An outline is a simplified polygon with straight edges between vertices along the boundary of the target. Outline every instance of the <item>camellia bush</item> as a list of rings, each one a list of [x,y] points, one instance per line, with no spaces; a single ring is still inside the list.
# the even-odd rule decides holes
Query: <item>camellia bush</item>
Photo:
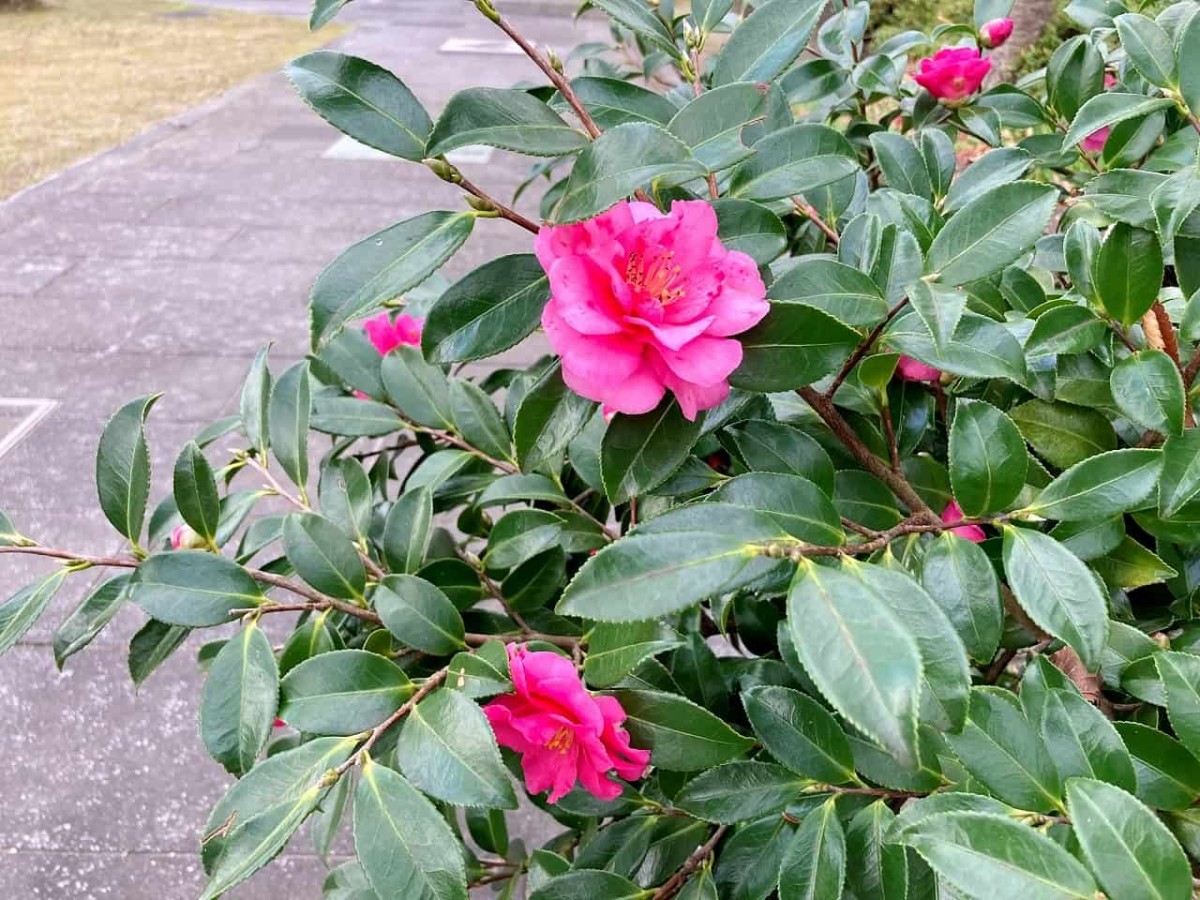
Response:
[[[19,640],[66,580],[93,568],[113,571],[59,627],[53,646],[60,665],[131,604],[150,616],[129,649],[137,682],[190,639],[207,671],[198,724],[205,748],[237,779],[212,811],[201,844],[213,899],[266,865],[305,826],[321,855],[353,844],[354,859],[330,869],[326,897],[464,900],[475,885],[534,900],[922,898],[1191,898],[1200,845],[1200,439],[1192,406],[1200,364],[1200,3],[1178,2],[1151,19],[1112,0],[1074,0],[1068,11],[1081,28],[1038,74],[988,87],[989,51],[1011,33],[1006,0],[978,0],[972,22],[872,41],[866,3],[590,0],[612,22],[612,41],[561,58],[531,44],[490,0],[472,4],[536,62],[545,80],[531,87],[461,91],[435,120],[396,76],[364,60],[324,51],[294,61],[288,75],[313,110],[349,135],[462,189],[465,206],[403,220],[353,246],[327,266],[311,291],[311,355],[273,374],[264,348],[247,374],[239,415],[212,425],[179,452],[169,496],[153,498],[144,425],[155,396],[119,409],[99,439],[99,505],[129,545],[112,558],[45,546],[0,520],[1,552],[47,556],[63,565],[0,606],[0,650]],[[537,222],[462,175],[446,154],[476,144],[539,158],[524,189],[542,191]],[[527,231],[528,251],[490,261],[451,284],[438,275],[483,217]],[[540,327],[554,352],[528,368],[466,378],[460,365],[506,352]],[[522,801],[544,809],[562,829],[540,847],[509,836],[505,815]],[[334,17],[341,0],[317,0],[314,26]]]

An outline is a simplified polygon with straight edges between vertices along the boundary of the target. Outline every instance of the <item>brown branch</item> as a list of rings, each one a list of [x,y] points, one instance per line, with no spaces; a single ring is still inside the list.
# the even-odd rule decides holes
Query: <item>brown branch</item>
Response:
[[[678,894],[691,876],[712,853],[729,828],[725,825],[721,825],[704,844],[697,848],[687,859],[679,870],[674,873],[668,881],[653,894],[652,900],[668,900]]]
[[[889,406],[885,403],[881,410],[881,419],[885,437],[889,450],[891,470],[901,475],[901,463],[898,442]]]
[[[502,218],[512,222],[536,235],[540,230],[540,226],[514,209],[505,205],[489,195],[481,188],[459,174],[458,179],[454,182],[469,193],[478,198],[493,209]]]
[[[701,78],[700,56],[698,49],[693,49],[690,55],[693,95],[698,98],[704,90]],[[709,172],[706,177],[710,198],[714,200],[719,199],[719,190],[715,173]]]
[[[38,556],[99,567],[137,568],[142,561],[133,557],[103,557],[91,556],[53,548],[33,545],[29,546],[0,546],[0,554],[11,553]]]
[[[449,672],[449,667],[447,666],[430,675],[412,697],[370,732],[363,743],[353,755],[333,770],[339,778],[352,767],[360,762],[380,738],[392,727],[402,719],[420,702],[444,682]]]
[[[1200,370],[1200,348],[1198,348],[1192,356],[1184,370],[1183,375],[1185,387],[1190,387]]]
[[[996,682],[1016,656],[1018,652],[1016,648],[1011,648],[1003,651],[997,656],[987,671],[984,679],[987,684],[995,684]]]
[[[1181,376],[1186,378],[1185,371],[1181,363],[1178,343],[1174,326],[1162,302],[1156,299],[1151,308],[1142,318],[1142,326],[1149,346],[1164,353],[1173,361]],[[1196,425],[1190,401],[1185,404],[1185,423],[1189,428]]]
[[[796,197],[792,197],[792,202],[796,212],[806,217],[816,225],[826,237],[831,245],[838,246],[840,238],[836,230],[826,223],[817,210],[811,204]]]
[[[831,399],[857,364],[868,354],[875,343],[887,327],[902,310],[907,306],[909,300],[906,296],[890,310],[883,320],[870,331],[867,336],[846,361],[836,375],[824,394]]]
[[[903,475],[894,471],[874,455],[854,432],[829,397],[816,391],[811,387],[801,387],[797,392],[814,410],[843,444],[867,471],[885,483],[894,494],[907,505],[910,510],[927,524],[941,526],[941,520],[913,489]]]

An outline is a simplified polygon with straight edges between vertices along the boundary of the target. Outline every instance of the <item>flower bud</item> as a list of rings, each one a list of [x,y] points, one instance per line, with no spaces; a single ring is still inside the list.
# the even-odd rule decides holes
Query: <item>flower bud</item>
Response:
[[[173,550],[200,549],[206,546],[205,540],[191,528],[185,524],[180,524],[173,529],[170,536],[170,545]]]
[[[989,21],[980,28],[979,36],[981,45],[987,48],[997,48],[1003,45],[1010,37],[1014,28],[1014,21],[1010,18],[1001,18]]]
[[[440,179],[451,183],[457,183],[461,181],[461,173],[452,165],[445,160],[440,158],[431,158],[423,161],[426,166]]]
[[[564,74],[564,65],[561,59],[552,47],[546,47],[545,52],[551,68],[556,72],[560,74]]]

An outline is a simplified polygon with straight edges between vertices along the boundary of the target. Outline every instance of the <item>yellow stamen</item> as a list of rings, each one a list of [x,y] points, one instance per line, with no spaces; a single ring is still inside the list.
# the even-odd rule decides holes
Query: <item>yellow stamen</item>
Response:
[[[562,726],[551,738],[546,745],[547,748],[563,754],[567,753],[573,745],[573,731],[567,726]]]

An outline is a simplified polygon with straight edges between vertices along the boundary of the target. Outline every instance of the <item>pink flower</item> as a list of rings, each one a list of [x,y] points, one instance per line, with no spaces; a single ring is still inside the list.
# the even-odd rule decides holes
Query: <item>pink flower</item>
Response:
[[[895,374],[899,379],[904,381],[933,383],[939,381],[942,373],[937,368],[927,365],[907,356],[901,355],[896,367]]]
[[[612,769],[622,778],[633,781],[643,776],[649,763],[650,751],[630,748],[628,734],[620,725],[627,717],[616,698],[593,695],[585,689],[571,661],[553,652],[529,652],[525,647],[509,644],[507,650],[514,693],[497,698],[483,708],[499,743],[521,754],[527,789],[534,794],[550,789],[549,802],[554,804],[573,788],[577,780],[592,794],[604,800],[616,799],[623,787],[607,775]]]
[[[191,549],[196,549],[204,547],[205,543],[196,532],[187,525],[181,523],[172,530],[169,541],[172,550]]]
[[[1084,152],[1091,153],[1096,153],[1102,151],[1111,132],[1111,127],[1106,126],[1092,133],[1083,139],[1081,143],[1081,147]]]
[[[972,524],[948,529],[959,537],[974,543],[980,543],[986,539],[986,534],[980,526]],[[942,512],[941,518],[944,523],[952,523],[961,521],[964,517],[963,511],[957,502],[952,499]]]
[[[931,58],[923,58],[913,79],[946,106],[957,106],[978,90],[991,68],[991,61],[974,48],[947,48],[941,50]]]
[[[989,21],[980,28],[980,40],[984,47],[991,48],[998,48],[1008,40],[1014,30],[1014,21],[1008,17]]]
[[[742,361],[741,342],[729,338],[757,324],[768,312],[765,287],[753,260],[743,253],[727,250],[718,238],[714,208],[704,201],[675,201],[668,215],[645,202],[624,202],[593,219],[575,224],[542,228],[535,242],[536,255],[549,276],[552,297],[543,310],[542,325],[554,349],[562,358],[563,379],[572,390],[621,414],[640,414],[654,409],[668,389],[674,393],[686,418],[693,421],[698,411],[716,406],[729,394],[728,377]]]
[[[1119,82],[1115,75],[1111,72],[1106,71],[1104,77],[1104,88],[1107,90],[1115,86]]]
[[[406,314],[401,314],[393,322],[390,313],[385,312],[364,322],[363,327],[369,339],[381,356],[385,356],[400,345],[418,346],[421,340],[422,320],[414,318]]]

